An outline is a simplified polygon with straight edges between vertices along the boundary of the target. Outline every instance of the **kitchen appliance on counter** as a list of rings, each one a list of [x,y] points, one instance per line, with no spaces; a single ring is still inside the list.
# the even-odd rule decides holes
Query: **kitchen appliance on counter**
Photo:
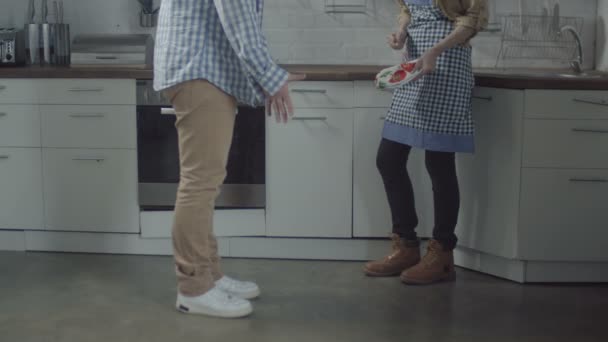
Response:
[[[26,61],[25,46],[25,35],[23,31],[13,28],[0,28],[0,66],[4,67],[9,66],[11,67],[24,65]]]
[[[114,68],[122,67],[127,68],[135,68],[148,69],[152,68],[153,62],[154,41],[152,36],[148,34],[97,34],[89,35],[79,35],[75,37],[72,43],[72,50],[71,59],[72,67],[97,67],[110,66]]]
[[[175,126],[175,113],[169,103],[157,92],[153,90],[151,81],[137,81],[138,171],[139,179],[139,202],[142,210],[170,210],[174,207],[180,176],[178,142]],[[264,108],[239,107],[234,130],[234,135],[228,161],[227,176],[216,204],[218,208],[241,209],[249,209],[266,208],[265,186],[266,169],[265,164],[266,130],[266,120]]]

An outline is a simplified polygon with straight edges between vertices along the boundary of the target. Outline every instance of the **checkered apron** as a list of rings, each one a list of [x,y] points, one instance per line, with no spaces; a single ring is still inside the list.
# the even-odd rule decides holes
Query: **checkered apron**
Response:
[[[436,70],[416,81],[407,84],[395,90],[392,103],[386,121],[395,124],[427,134],[434,134],[464,136],[472,136],[474,132],[474,125],[471,114],[471,101],[474,84],[470,47],[460,46],[445,51],[437,60]],[[437,6],[408,4],[411,14],[411,22],[408,29],[409,35],[405,60],[412,60],[418,58],[453,31],[454,25]]]

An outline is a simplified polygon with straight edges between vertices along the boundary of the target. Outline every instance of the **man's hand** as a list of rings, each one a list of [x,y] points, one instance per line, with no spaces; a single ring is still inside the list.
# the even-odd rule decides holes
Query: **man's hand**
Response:
[[[289,83],[291,82],[304,80],[306,77],[306,75],[298,74],[289,74],[288,80],[275,95],[271,96],[267,96],[266,105],[266,112],[269,117],[274,113],[277,121],[277,123],[287,123],[290,117],[292,117],[294,112],[293,105],[289,91]]]

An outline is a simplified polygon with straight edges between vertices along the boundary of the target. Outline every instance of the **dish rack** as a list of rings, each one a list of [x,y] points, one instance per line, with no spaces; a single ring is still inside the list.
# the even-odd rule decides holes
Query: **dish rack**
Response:
[[[576,56],[577,46],[576,40],[571,33],[561,33],[560,29],[567,25],[574,27],[580,33],[584,23],[583,18],[577,17],[556,17],[529,15],[508,15],[503,18],[503,34],[501,44],[500,52],[497,59],[496,66],[505,66],[509,61],[518,60],[571,60]]]

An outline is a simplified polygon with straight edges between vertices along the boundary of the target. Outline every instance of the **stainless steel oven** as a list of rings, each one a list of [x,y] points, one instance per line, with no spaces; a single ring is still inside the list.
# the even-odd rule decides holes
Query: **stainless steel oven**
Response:
[[[139,203],[142,210],[168,210],[174,207],[179,179],[179,161],[177,135],[175,127],[175,115],[169,103],[157,92],[153,90],[151,81],[137,81],[138,169],[139,177]],[[266,203],[265,192],[265,116],[263,108],[239,107],[239,112],[236,119],[234,136],[229,156],[226,179],[216,204],[217,208],[264,208]]]

